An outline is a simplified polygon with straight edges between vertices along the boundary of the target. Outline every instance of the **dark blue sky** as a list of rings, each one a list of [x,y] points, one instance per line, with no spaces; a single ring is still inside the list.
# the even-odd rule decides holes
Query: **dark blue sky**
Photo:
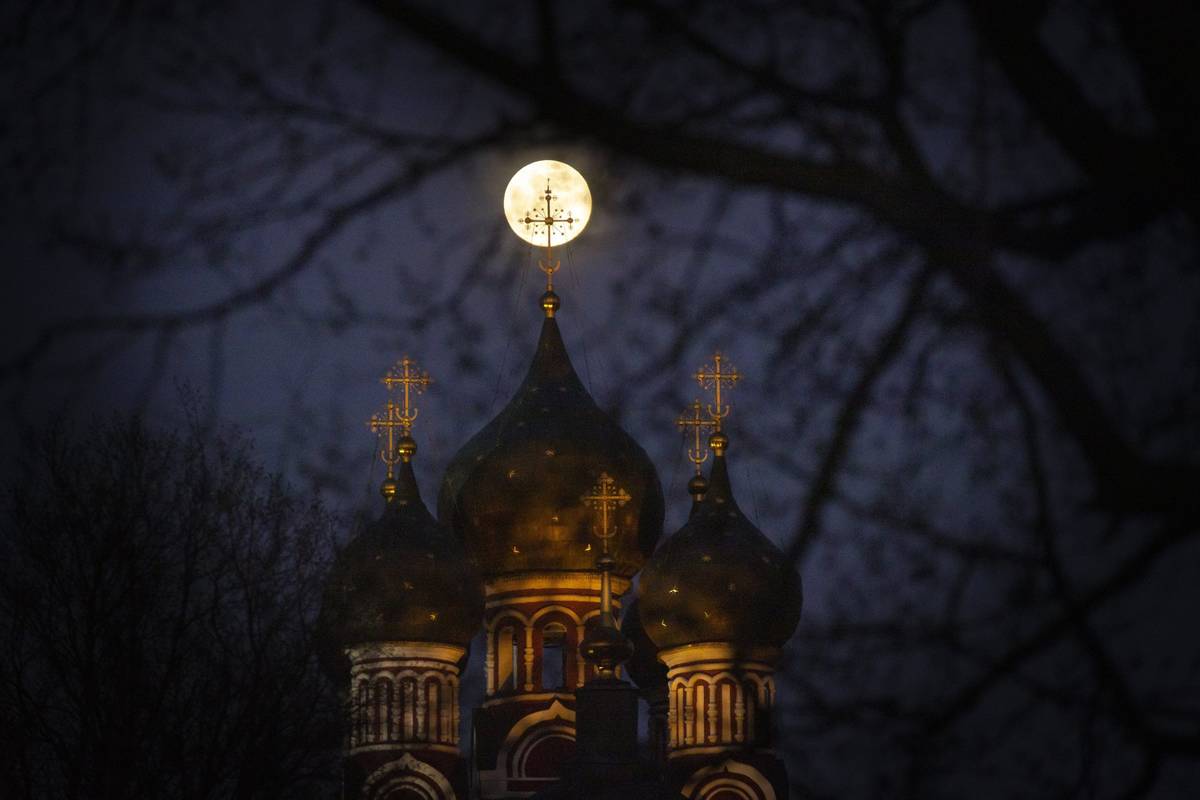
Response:
[[[1063,611],[1043,533],[1053,528],[1069,582],[1082,597],[1126,566],[1160,523],[1196,517],[1180,487],[1194,484],[1200,440],[1200,276],[1188,132],[1196,113],[1175,28],[1098,3],[1017,4],[1007,16],[978,3],[751,4],[419,4],[91,5],[80,14],[33,5],[6,13],[3,231],[7,248],[0,386],[10,413],[0,441],[17,453],[21,426],[137,408],[162,426],[179,421],[185,393],[204,419],[245,427],[268,466],[348,509],[373,501],[380,470],[365,423],[386,397],[378,378],[404,353],[419,359],[438,382],[421,400],[419,475],[428,502],[451,455],[508,400],[529,360],[540,319],[536,255],[508,231],[499,211],[505,182],[526,161],[555,157],[578,167],[593,189],[593,222],[563,254],[561,327],[581,378],[656,460],[668,497],[668,532],[683,520],[688,465],[672,421],[698,389],[688,376],[720,347],[746,375],[733,397],[733,476],[742,506],[781,547],[800,540],[807,613],[795,646],[792,740],[815,785],[865,797],[895,785],[923,741],[944,756],[921,796],[936,796],[994,768],[1009,793],[1043,795],[1083,759],[1084,744],[1044,766],[1046,781],[1022,776],[1026,744],[1005,730],[1007,709],[1025,702],[1033,741],[1085,741],[1114,760],[1119,785],[1153,749],[1109,717],[1088,729],[1077,685],[1110,702],[1085,651],[1064,640],[986,681],[1011,651]],[[1155,562],[1089,613],[1153,726],[1164,694],[1194,697],[1197,658],[1186,618],[1197,568],[1197,544],[1183,536],[1168,563]],[[981,697],[943,731],[925,723],[979,684]],[[845,769],[877,751],[889,754],[873,769]],[[1167,782],[1192,774],[1168,755]]]

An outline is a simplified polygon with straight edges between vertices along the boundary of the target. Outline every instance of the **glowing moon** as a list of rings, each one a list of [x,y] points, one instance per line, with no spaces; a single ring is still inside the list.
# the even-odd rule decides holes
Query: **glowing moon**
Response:
[[[511,179],[504,194],[504,212],[509,225],[517,236],[535,246],[560,245],[572,240],[584,229],[590,217],[592,202],[589,188],[582,175],[571,166],[555,160],[543,160],[531,163],[520,169]],[[547,186],[551,195],[547,206]],[[547,242],[547,229],[550,235]]]

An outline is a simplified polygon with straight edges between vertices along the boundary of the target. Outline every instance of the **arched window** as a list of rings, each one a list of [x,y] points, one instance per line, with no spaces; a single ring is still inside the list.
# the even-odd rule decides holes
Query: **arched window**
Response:
[[[519,662],[517,651],[518,646],[513,627],[507,626],[498,631],[496,652],[497,662],[497,690],[515,690],[517,686],[517,671],[516,667]]]
[[[746,717],[745,721],[746,729],[746,742],[751,743],[758,743],[758,718],[759,704],[758,700],[759,686],[753,681],[746,681],[744,685],[745,689]]]
[[[542,688],[552,690],[565,688],[566,670],[566,627],[558,622],[551,622],[544,627],[542,633]]]
[[[403,741],[411,741],[415,739],[416,723],[416,703],[417,681],[414,677],[407,677],[402,680],[402,700],[401,727],[400,732]]]

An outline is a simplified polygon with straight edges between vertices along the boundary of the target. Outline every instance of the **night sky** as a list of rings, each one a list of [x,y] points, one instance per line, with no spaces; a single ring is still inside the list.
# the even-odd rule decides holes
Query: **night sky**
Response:
[[[31,433],[61,420],[83,432],[111,413],[138,413],[165,430],[198,418],[208,432],[240,427],[265,466],[341,513],[376,512],[380,469],[366,422],[387,398],[379,377],[405,353],[417,359],[437,381],[420,400],[418,478],[430,506],[449,458],[510,398],[529,362],[540,323],[538,253],[510,233],[499,208],[507,179],[526,162],[549,157],[573,164],[589,181],[595,207],[588,229],[562,252],[560,325],[578,372],[593,395],[654,458],[668,501],[666,536],[684,521],[690,465],[674,421],[700,389],[689,376],[720,348],[742,371],[729,427],[734,486],[746,514],[797,561],[805,584],[805,614],[780,677],[782,748],[798,787],[816,797],[1186,797],[1200,785],[1200,652],[1193,613],[1200,599],[1200,403],[1200,192],[1197,12],[1184,3],[1021,2],[667,3],[173,3],[14,4],[3,12],[4,320],[0,373],[7,475]]]

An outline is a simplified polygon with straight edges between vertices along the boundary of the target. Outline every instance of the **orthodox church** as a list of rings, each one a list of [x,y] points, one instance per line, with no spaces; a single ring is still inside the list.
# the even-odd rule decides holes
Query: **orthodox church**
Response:
[[[773,673],[782,648],[800,620],[801,585],[792,563],[740,510],[729,478],[730,439],[722,429],[728,391],[740,376],[719,355],[695,377],[715,398],[677,420],[693,437],[689,519],[679,530],[663,538],[664,497],[655,466],[635,439],[600,409],[577,376],[559,330],[560,300],[553,290],[552,235],[579,219],[552,206],[557,197],[546,183],[543,208],[515,220],[547,237],[541,334],[525,379],[504,409],[461,447],[442,479],[435,518],[423,501],[413,473],[415,397],[431,381],[408,357],[383,379],[397,398],[372,420],[387,468],[381,513],[341,550],[328,581],[319,622],[327,670],[346,694],[344,797],[367,800],[557,797],[686,798],[690,800],[777,800],[789,795],[786,767],[772,748]],[[470,647],[482,639],[485,697],[473,714],[467,743],[462,742],[460,683]],[[649,736],[638,740],[639,705]]]

